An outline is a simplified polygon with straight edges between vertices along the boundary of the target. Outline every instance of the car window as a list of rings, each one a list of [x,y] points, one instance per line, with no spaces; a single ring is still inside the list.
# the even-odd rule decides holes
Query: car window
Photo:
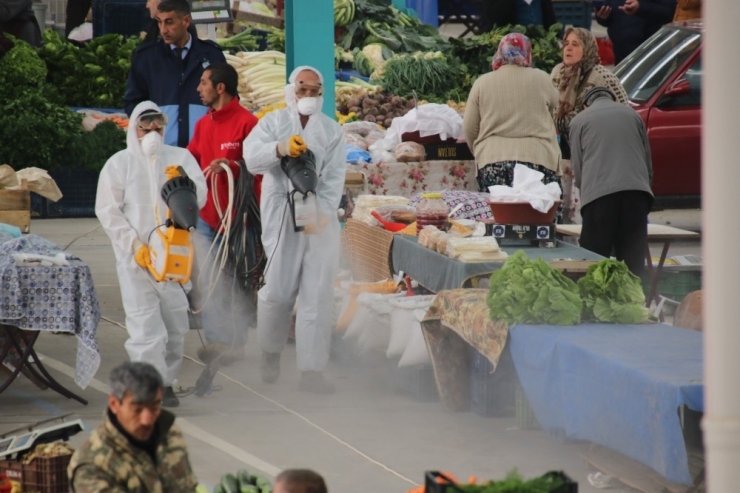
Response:
[[[689,82],[691,89],[689,93],[687,94],[666,99],[665,107],[701,106],[702,63],[701,55],[688,69],[681,78]]]
[[[649,100],[664,83],[694,52],[701,45],[701,34],[693,30],[676,27],[667,27],[662,29],[639,47],[615,68],[615,74],[620,80],[630,100],[640,103]]]

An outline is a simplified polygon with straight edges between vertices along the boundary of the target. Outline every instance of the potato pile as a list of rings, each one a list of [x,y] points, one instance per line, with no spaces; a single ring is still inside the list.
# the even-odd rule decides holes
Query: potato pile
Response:
[[[357,94],[350,98],[339,110],[345,114],[354,112],[360,120],[379,124],[385,128],[389,128],[392,122],[393,118],[403,116],[410,110],[414,108],[414,101],[397,96],[377,92],[371,94],[367,93],[363,94]]]

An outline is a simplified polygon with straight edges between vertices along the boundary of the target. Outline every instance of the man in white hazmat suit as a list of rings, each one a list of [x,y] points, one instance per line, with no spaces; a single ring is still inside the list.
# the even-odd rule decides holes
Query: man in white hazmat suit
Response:
[[[243,148],[247,167],[252,174],[263,174],[261,203],[262,239],[267,260],[264,286],[258,294],[258,337],[262,350],[261,373],[264,382],[276,382],[280,372],[279,359],[287,340],[293,308],[298,297],[296,328],[297,367],[301,372],[300,389],[317,393],[333,393],[335,387],[323,377],[323,371],[328,363],[333,319],[333,286],[338,268],[340,249],[340,230],[337,213],[345,181],[345,157],[341,126],[321,112],[323,87],[323,78],[316,69],[304,66],[294,70],[285,89],[287,108],[266,114],[245,140]],[[294,189],[280,165],[283,156],[298,157],[308,149],[315,155],[317,182],[318,226],[295,232],[287,195]]]
[[[129,338],[124,345],[131,360],[150,363],[161,373],[165,387],[162,404],[169,407],[176,407],[180,403],[172,388],[182,362],[185,336],[189,329],[188,316],[188,302],[183,286],[173,282],[157,282],[148,271],[146,266],[149,255],[148,241],[154,229],[165,223],[167,207],[160,194],[162,186],[168,179],[164,169],[172,165],[180,165],[195,184],[198,206],[205,205],[207,191],[205,179],[199,165],[188,150],[163,144],[163,136],[167,118],[153,102],[145,101],[136,106],[131,116],[127,134],[127,148],[115,154],[109,159],[100,173],[96,201],[96,214],[112,243],[117,262],[117,269]]]

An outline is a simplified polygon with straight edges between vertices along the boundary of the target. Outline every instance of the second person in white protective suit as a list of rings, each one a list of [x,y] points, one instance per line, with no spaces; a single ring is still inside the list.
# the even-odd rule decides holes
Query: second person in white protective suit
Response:
[[[267,260],[264,286],[258,293],[258,337],[262,350],[261,373],[263,381],[270,383],[277,381],[280,370],[280,355],[286,344],[294,305],[297,298],[296,335],[297,366],[301,373],[299,389],[317,393],[334,393],[334,386],[324,378],[323,371],[328,363],[334,310],[333,287],[339,264],[340,244],[340,228],[337,215],[345,180],[345,157],[341,126],[322,113],[323,78],[316,69],[304,66],[294,70],[285,89],[287,108],[267,114],[245,140],[243,148],[247,167],[251,173],[264,175],[261,195],[262,239]],[[280,167],[283,156],[298,157],[308,149],[315,155],[318,184],[316,191],[318,202],[318,227],[295,232],[288,196],[293,189],[291,182]]]
[[[113,155],[106,163],[100,174],[95,207],[96,213],[113,246],[129,338],[125,344],[130,360],[150,363],[161,373],[165,387],[162,404],[168,407],[176,407],[180,403],[172,388],[182,362],[185,336],[189,329],[188,316],[188,302],[183,285],[170,282],[157,282],[145,267],[149,256],[148,243],[153,230],[165,223],[167,207],[160,195],[162,186],[168,179],[165,170],[172,165],[181,166],[195,184],[198,206],[202,207],[206,200],[206,182],[199,165],[188,150],[162,144],[167,118],[153,102],[145,101],[137,105],[131,115],[127,136],[127,148]]]

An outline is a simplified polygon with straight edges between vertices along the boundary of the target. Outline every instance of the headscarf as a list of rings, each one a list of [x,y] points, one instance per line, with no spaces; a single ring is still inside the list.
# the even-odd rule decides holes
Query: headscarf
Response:
[[[531,43],[528,37],[519,33],[510,33],[502,38],[500,42],[496,53],[493,58],[492,65],[493,71],[497,70],[504,65],[516,65],[524,67],[531,67],[532,54],[531,53]]]
[[[583,58],[573,65],[569,67],[564,64],[561,65],[560,74],[560,81],[558,89],[560,94],[560,101],[557,116],[561,117],[571,112],[575,106],[580,86],[590,73],[594,66],[599,65],[601,62],[598,52],[598,47],[595,36],[588,29],[573,27],[566,28],[563,40],[565,40],[570,33],[575,33],[580,40],[583,46]]]
[[[324,86],[324,80],[322,74],[315,68],[308,66],[299,66],[292,71],[289,77],[288,83],[285,88],[285,98],[286,106],[297,113],[297,100],[295,92],[295,82],[299,74],[304,71],[310,71],[315,73],[319,79],[320,85]],[[318,95],[319,103],[319,108],[323,108],[323,97]]]

